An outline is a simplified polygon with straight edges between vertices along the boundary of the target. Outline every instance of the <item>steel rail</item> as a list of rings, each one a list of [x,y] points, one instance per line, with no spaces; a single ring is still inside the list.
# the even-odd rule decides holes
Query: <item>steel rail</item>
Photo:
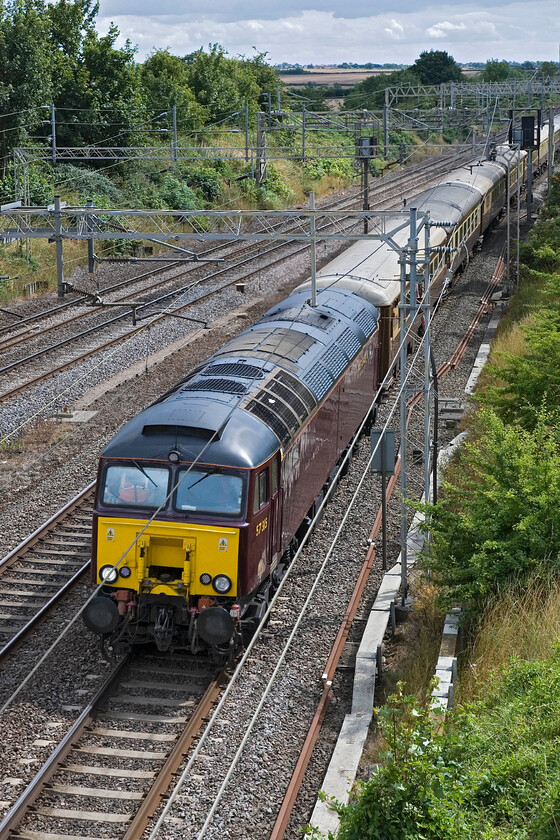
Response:
[[[6,555],[0,562],[0,571],[7,564],[13,563],[15,558],[25,549],[29,548],[37,543],[48,531],[77,506],[84,501],[86,496],[94,487],[97,482],[93,481],[84,488],[58,511]]]
[[[126,831],[122,840],[140,840],[145,830],[160,804],[172,781],[184,760],[195,738],[198,734],[223,688],[223,673],[208,686],[187,725],[181,734],[173,749]]]
[[[63,522],[66,517],[87,500],[96,483],[92,482],[16,547],[0,561],[0,582],[2,571],[9,569],[19,561],[22,555],[51,533]],[[79,569],[49,598],[44,603],[18,632],[0,648],[0,663],[7,659],[21,644],[30,633],[53,609],[56,605],[73,587],[89,569],[90,562],[89,560]]]
[[[118,665],[83,711],[48,759],[0,823],[0,840],[9,840],[10,833],[15,829],[31,806],[69,753],[75,742],[93,720],[96,708],[108,695],[115,681],[120,675],[125,665],[128,661],[128,656],[125,656]]]

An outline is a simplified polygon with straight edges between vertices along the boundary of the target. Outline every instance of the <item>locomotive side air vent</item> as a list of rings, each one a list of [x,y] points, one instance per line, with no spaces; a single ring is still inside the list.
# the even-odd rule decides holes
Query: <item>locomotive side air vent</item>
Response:
[[[201,380],[188,384],[181,389],[183,391],[211,391],[231,394],[242,395],[248,391],[247,387],[241,383],[231,380],[223,378],[210,378]]]
[[[254,380],[263,378],[265,374],[264,371],[256,366],[242,363],[223,363],[213,365],[209,367],[201,373],[201,376],[230,376]]]
[[[377,321],[373,317],[367,310],[363,310],[354,318],[354,322],[361,328],[367,337],[371,336],[374,332],[377,325]]]

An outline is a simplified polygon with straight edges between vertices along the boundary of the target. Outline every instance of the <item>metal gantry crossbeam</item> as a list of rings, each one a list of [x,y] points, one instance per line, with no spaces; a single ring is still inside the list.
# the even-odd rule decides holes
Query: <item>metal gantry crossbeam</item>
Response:
[[[437,85],[427,85],[406,83],[386,89],[386,104],[391,106],[404,99],[419,98],[417,99],[431,98],[439,101],[446,100],[450,107],[464,106],[465,103],[480,102],[481,98],[490,98],[511,99],[526,96],[530,98],[551,95],[558,95],[560,91],[560,76],[551,78],[513,79],[497,82],[450,82]]]
[[[53,204],[47,207],[8,207],[0,211],[0,244],[18,239],[56,238],[80,240],[113,240],[142,239],[214,241],[226,241],[239,240],[256,242],[279,241],[296,241],[309,242],[311,238],[311,219],[318,225],[330,225],[332,230],[320,234],[317,238],[353,241],[364,239],[381,238],[393,245],[390,234],[384,231],[389,219],[396,231],[409,222],[397,222],[403,215],[398,211],[327,210],[237,211],[103,209],[83,206],[63,206],[58,212]],[[359,227],[365,219],[379,222],[380,230],[365,234]],[[348,219],[355,221],[356,230],[348,230]],[[284,229],[287,224],[291,226],[290,230]]]

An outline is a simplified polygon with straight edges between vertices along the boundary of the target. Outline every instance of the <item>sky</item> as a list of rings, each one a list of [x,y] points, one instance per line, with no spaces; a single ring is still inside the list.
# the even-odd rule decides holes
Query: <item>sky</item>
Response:
[[[126,38],[138,47],[137,57],[140,62],[155,49],[167,49],[174,54],[182,56],[213,43],[221,45],[230,56],[266,53],[270,64],[293,63],[303,64],[376,63],[412,64],[423,50],[446,50],[459,64],[495,59],[522,62],[526,60],[558,61],[560,40],[560,0],[528,0],[522,3],[509,0],[465,0],[461,2],[430,3],[419,0],[299,0],[182,0],[101,0],[97,28],[103,34],[114,21],[121,33],[120,47]]]

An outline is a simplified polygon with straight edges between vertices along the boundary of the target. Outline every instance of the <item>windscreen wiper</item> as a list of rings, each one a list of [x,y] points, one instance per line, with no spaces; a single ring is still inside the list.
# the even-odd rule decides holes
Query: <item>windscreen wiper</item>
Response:
[[[130,459],[132,460],[132,462],[143,475],[157,488],[158,486],[156,482],[148,475],[144,468],[140,465],[134,459]]]
[[[203,475],[201,478],[196,481],[191,485],[187,488],[190,490],[209,476],[214,474],[218,472],[219,467],[214,467]]]

